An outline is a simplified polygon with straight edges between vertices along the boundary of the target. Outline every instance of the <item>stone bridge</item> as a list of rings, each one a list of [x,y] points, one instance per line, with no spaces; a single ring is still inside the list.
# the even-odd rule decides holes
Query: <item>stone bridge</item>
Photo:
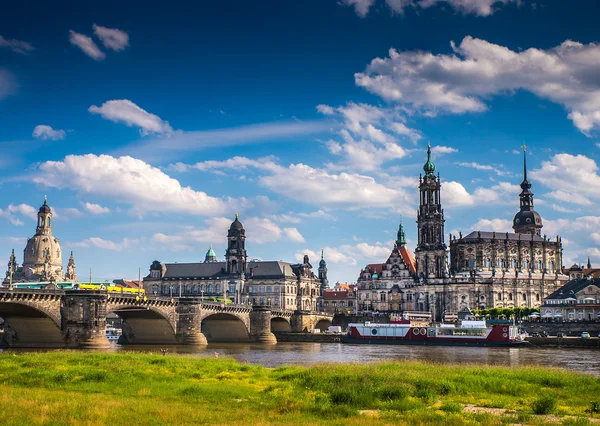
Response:
[[[245,342],[276,343],[274,332],[296,332],[309,331],[314,328],[325,329],[331,325],[332,315],[305,311],[277,310],[267,306],[229,305],[203,301],[198,298],[141,297],[127,294],[115,294],[104,291],[69,290],[37,290],[0,288],[0,316],[4,321],[4,333],[0,335],[0,346],[21,347],[91,348],[108,346],[105,329],[107,315],[113,313],[123,319],[123,332],[119,344],[142,344],[165,345],[171,344],[194,345],[205,345],[211,342]]]

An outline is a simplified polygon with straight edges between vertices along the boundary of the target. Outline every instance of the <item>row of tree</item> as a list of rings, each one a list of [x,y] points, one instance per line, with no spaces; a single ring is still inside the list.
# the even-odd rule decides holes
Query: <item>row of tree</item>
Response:
[[[538,313],[540,312],[539,308],[523,308],[517,307],[515,308],[494,308],[477,310],[473,310],[472,313],[477,316],[484,318],[495,319],[508,319],[513,318],[517,319],[526,317],[534,313]]]

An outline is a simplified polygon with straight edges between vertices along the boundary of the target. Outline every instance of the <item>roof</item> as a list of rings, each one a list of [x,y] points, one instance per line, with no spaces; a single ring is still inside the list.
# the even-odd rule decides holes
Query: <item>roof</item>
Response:
[[[247,264],[247,269],[249,273],[252,269],[252,278],[265,277],[270,277],[285,276],[283,275],[290,277],[295,276],[291,263],[279,261],[252,261]]]
[[[323,295],[325,301],[326,300],[333,300],[346,299],[350,296],[349,295],[348,291],[344,291],[326,290]]]
[[[516,241],[520,239],[522,241],[532,241],[532,234],[526,234],[498,232],[478,231],[472,231],[471,233],[463,237],[460,241],[474,241],[480,238],[486,240],[490,240],[495,238],[497,240],[505,240]],[[541,242],[545,239],[537,235],[533,235],[533,241]]]
[[[166,272],[163,278],[169,278],[208,277],[217,277],[223,275],[226,267],[226,262],[215,262],[213,263],[181,263],[165,264],[166,268]]]
[[[570,281],[549,296],[545,298],[546,301],[550,299],[564,299],[569,297],[573,297],[579,292],[590,285],[594,285],[600,288],[600,278],[593,278],[589,279],[585,278],[579,278]]]
[[[402,248],[398,249],[401,256],[404,262],[408,267],[411,274],[416,274],[416,262],[412,254],[405,245]]]
[[[367,265],[371,273],[371,274],[376,273],[379,275],[381,275],[383,268],[384,265],[382,264],[369,264]]]
[[[112,283],[128,288],[135,288],[133,289],[143,288],[143,284],[141,287],[140,285],[140,281],[134,280],[121,279],[117,279],[112,281],[114,282]]]

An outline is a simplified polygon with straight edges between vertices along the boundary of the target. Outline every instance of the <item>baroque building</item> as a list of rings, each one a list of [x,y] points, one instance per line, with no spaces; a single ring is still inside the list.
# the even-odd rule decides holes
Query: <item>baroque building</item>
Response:
[[[322,301],[323,291],[327,284],[327,272],[326,263],[322,255],[317,277],[313,272],[308,256],[304,256],[302,263],[292,263],[280,261],[260,261],[247,259],[245,230],[237,214],[230,226],[227,235],[227,247],[224,261],[219,261],[211,245],[203,262],[193,263],[162,263],[156,260],[151,265],[149,275],[144,278],[143,282],[145,290],[152,294],[174,297],[197,297],[221,300],[228,299],[235,303],[248,303],[270,305],[281,309],[322,310]]]
[[[428,145],[426,162],[423,168],[424,174],[419,177],[419,208],[417,212],[417,231],[418,239],[414,259],[406,246],[401,225],[396,243],[388,260],[382,264],[370,264],[361,270],[357,283],[358,289],[359,309],[392,312],[424,312],[439,320],[445,316],[454,315],[464,308],[475,309],[498,307],[522,307],[539,308],[547,297],[567,282],[569,277],[563,274],[562,257],[562,242],[559,236],[552,239],[542,234],[543,222],[541,216],[534,210],[533,195],[527,176],[526,156],[523,165],[523,179],[519,196],[519,210],[513,218],[513,232],[495,232],[476,230],[464,235],[449,235],[449,254],[444,238],[444,212],[441,199],[442,185],[439,174],[435,175],[435,166],[431,159],[431,149]]]
[[[48,206],[46,197],[44,197],[44,204],[38,209],[36,232],[27,242],[24,252],[23,264],[19,267],[13,250],[10,256],[4,284],[12,282],[38,282],[52,281],[56,282],[67,281],[77,282],[74,257],[72,251],[69,259],[66,274],[63,270],[62,252],[59,239],[54,236],[52,230],[52,222],[53,218],[52,209]]]

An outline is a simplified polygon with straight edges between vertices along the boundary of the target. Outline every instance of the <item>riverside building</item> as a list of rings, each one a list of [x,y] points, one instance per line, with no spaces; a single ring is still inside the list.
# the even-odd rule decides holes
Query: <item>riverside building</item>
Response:
[[[323,311],[323,292],[327,285],[327,266],[322,253],[317,275],[313,273],[309,257],[305,255],[302,263],[292,263],[280,261],[247,261],[245,230],[237,215],[228,230],[227,239],[228,244],[224,260],[218,260],[212,246],[208,251],[203,262],[191,263],[163,263],[157,260],[152,263],[149,274],[143,281],[145,290],[151,294],[175,297],[198,297],[222,300],[227,299],[235,303],[250,303],[268,305],[282,309]]]
[[[419,177],[419,209],[417,215],[417,229],[418,241],[413,257],[405,245],[404,231],[401,224],[392,253],[385,263],[368,265],[360,271],[357,283],[358,289],[359,308],[364,311],[397,312],[417,312],[428,313],[432,318],[442,319],[444,315],[455,315],[464,308],[479,309],[498,307],[520,307],[539,308],[547,297],[567,282],[569,277],[562,272],[562,242],[560,237],[550,238],[542,234],[543,222],[541,216],[534,210],[533,195],[527,176],[526,156],[524,160],[523,179],[519,196],[519,210],[513,218],[513,232],[493,232],[482,230],[474,230],[464,236],[449,235],[449,251],[445,241],[444,230],[445,219],[442,204],[440,175],[435,176],[435,165],[431,160],[431,148],[427,147],[427,160],[423,168],[424,174]]]

